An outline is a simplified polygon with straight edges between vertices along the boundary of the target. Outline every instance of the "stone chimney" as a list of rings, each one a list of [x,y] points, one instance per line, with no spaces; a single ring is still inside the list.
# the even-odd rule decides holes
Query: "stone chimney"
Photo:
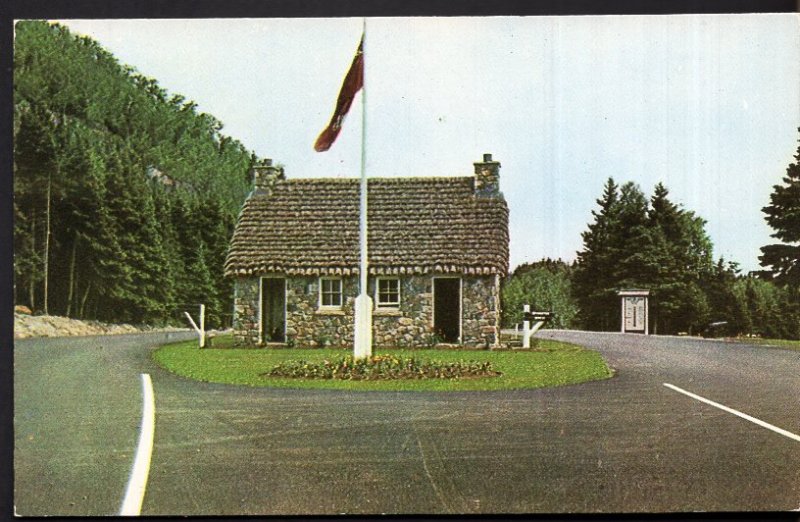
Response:
[[[492,154],[483,154],[483,162],[474,162],[475,174],[475,193],[477,197],[500,197],[499,180],[499,175],[500,163],[492,160]]]
[[[285,179],[283,167],[273,166],[271,159],[265,159],[261,162],[254,165],[251,170],[255,194],[264,194],[268,193],[273,184],[278,180]]]

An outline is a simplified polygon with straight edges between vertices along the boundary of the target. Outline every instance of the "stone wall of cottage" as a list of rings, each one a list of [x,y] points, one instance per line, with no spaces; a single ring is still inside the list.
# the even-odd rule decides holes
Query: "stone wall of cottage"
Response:
[[[338,310],[325,310],[319,308],[319,277],[296,277],[287,279],[287,302],[286,335],[289,345],[300,347],[342,347],[353,343],[354,304],[358,291],[358,277],[342,277],[342,307]]]
[[[288,346],[307,347],[352,347],[354,302],[358,292],[358,277],[342,277],[343,305],[340,310],[319,309],[319,277],[288,277],[286,288],[286,336]],[[373,313],[373,341],[376,348],[415,348],[432,347],[438,339],[433,335],[432,320],[432,276],[400,276],[400,306],[396,308],[376,308]],[[462,344],[469,348],[489,348],[499,344],[499,278],[495,276],[463,276],[462,281]],[[237,278],[235,286],[233,333],[240,344],[259,345],[258,317],[259,277]],[[375,279],[370,278],[370,295],[374,296]]]
[[[498,276],[467,276],[462,278],[462,343],[465,347],[474,348],[487,348],[499,346],[500,337],[500,282]]]
[[[259,277],[249,277],[247,278],[237,278],[234,285],[234,307],[233,322],[232,326],[237,344],[252,345],[257,345],[259,341],[258,319]]]

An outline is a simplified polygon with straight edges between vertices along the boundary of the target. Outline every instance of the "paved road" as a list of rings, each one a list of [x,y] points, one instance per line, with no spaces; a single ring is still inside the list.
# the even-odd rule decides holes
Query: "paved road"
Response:
[[[115,514],[119,510],[134,457],[142,406],[139,371],[149,371],[148,349],[171,340],[191,337],[183,333],[16,340],[14,350],[14,435],[15,507],[19,515],[92,515]]]
[[[18,342],[15,348],[15,502],[20,515],[114,514],[119,508],[133,457],[141,411],[140,372],[151,373],[155,391],[156,429],[150,476],[142,514],[491,513],[542,512],[622,512],[791,510],[800,508],[800,443],[662,386],[665,381],[800,435],[800,352],[686,339],[569,332],[543,332],[539,335],[569,340],[600,349],[618,373],[612,380],[545,390],[447,393],[306,391],[255,389],[193,382],[173,376],[155,366],[148,356],[155,339],[129,336]]]

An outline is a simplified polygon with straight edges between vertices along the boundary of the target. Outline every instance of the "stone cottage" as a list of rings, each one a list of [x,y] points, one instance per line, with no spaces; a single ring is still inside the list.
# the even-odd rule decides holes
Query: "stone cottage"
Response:
[[[368,290],[373,299],[373,343],[378,348],[431,346],[442,342],[474,348],[493,347],[499,345],[500,319],[500,284],[508,269],[509,239],[507,205],[499,189],[499,163],[486,153],[482,162],[475,163],[475,176],[445,177],[372,178],[368,180]],[[253,169],[254,190],[243,205],[233,236],[225,266],[225,275],[235,280],[234,329],[238,342],[250,345],[327,346],[352,347],[354,330],[354,301],[359,292],[359,179],[287,179],[282,169],[267,161]]]

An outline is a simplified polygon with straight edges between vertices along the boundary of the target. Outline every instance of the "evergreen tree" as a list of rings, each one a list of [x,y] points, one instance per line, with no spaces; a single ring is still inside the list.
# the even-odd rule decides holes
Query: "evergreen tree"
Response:
[[[751,334],[767,338],[792,339],[800,339],[800,308],[790,295],[791,291],[788,287],[779,287],[771,281],[765,281],[757,278],[749,277],[736,282],[738,287],[744,292],[747,306],[752,325]]]
[[[638,288],[650,290],[650,329],[655,333],[697,332],[706,325],[711,312],[701,281],[710,273],[712,244],[704,230],[705,221],[670,201],[668,191],[662,183],[657,185],[649,201],[639,187],[633,183],[626,183],[618,191],[610,179],[605,188],[603,197],[599,200],[600,211],[592,212],[595,220],[583,234],[584,248],[579,252],[574,281],[575,294],[580,306],[581,324],[587,329],[616,330],[621,323],[618,290]]]
[[[224,265],[227,254],[229,241],[232,236],[235,222],[232,214],[225,212],[219,200],[211,198],[201,202],[200,218],[199,222],[209,270],[213,274],[224,274]],[[214,306],[211,314],[212,324],[216,327],[221,326],[231,319],[231,310],[233,306],[233,285],[231,280],[217,276],[214,280],[214,293],[209,297],[213,300]]]
[[[80,181],[69,185],[59,223],[68,239],[72,255],[68,277],[64,279],[69,281],[64,315],[81,317],[94,284],[96,292],[104,286],[101,281],[116,272],[112,270],[110,274],[100,269],[104,253],[111,251],[111,262],[116,263],[119,255],[116,250],[116,238],[110,234],[108,229],[111,225],[106,198],[105,182],[108,169],[105,160],[105,144],[89,137],[82,145],[84,153],[80,167],[81,176]]]
[[[588,230],[582,233],[584,247],[578,254],[574,277],[574,293],[578,300],[580,322],[586,329],[610,329],[612,324],[607,311],[616,304],[617,298],[613,289],[614,285],[613,270],[615,258],[611,240],[613,232],[618,229],[616,224],[619,217],[619,187],[611,177],[605,183],[602,197],[596,201],[600,210],[592,210],[593,222],[588,225]]]
[[[158,222],[163,253],[164,271],[168,276],[169,289],[165,296],[166,302],[164,313],[164,320],[184,322],[184,318],[177,311],[181,308],[178,304],[182,302],[181,285],[185,278],[185,259],[182,255],[180,243],[176,229],[172,224],[171,217],[175,200],[159,186],[153,184],[151,191],[155,216]]]
[[[710,272],[712,244],[705,231],[705,221],[670,200],[668,189],[660,183],[655,186],[648,213],[650,231],[654,240],[648,247],[654,260],[652,273],[646,284],[651,290],[651,324],[654,333],[697,332],[705,327],[711,309],[702,287],[702,282]]]
[[[621,187],[617,219],[614,224],[608,241],[612,252],[613,280],[617,288],[633,288],[652,284],[663,264],[662,260],[663,250],[659,248],[663,238],[655,236],[648,218],[648,201],[641,189],[634,182],[628,182]]]
[[[207,253],[203,242],[198,242],[186,270],[188,279],[187,292],[184,296],[186,308],[191,308],[203,303],[206,307],[205,322],[207,328],[218,328],[221,324],[220,310],[221,306],[216,296],[213,279],[207,261]]]
[[[800,289],[800,146],[798,146],[795,161],[788,166],[782,185],[774,185],[770,200],[770,204],[762,209],[766,216],[766,222],[776,231],[771,235],[782,242],[761,247],[762,254],[759,258],[762,266],[771,267],[778,283],[788,285],[794,290],[793,295],[796,299],[800,300],[798,293]]]
[[[738,265],[733,262],[726,263],[722,257],[703,281],[704,289],[708,299],[710,322],[726,322],[726,326],[720,330],[727,335],[732,336],[752,333],[752,324],[745,295],[739,288],[736,282],[740,279]]]

